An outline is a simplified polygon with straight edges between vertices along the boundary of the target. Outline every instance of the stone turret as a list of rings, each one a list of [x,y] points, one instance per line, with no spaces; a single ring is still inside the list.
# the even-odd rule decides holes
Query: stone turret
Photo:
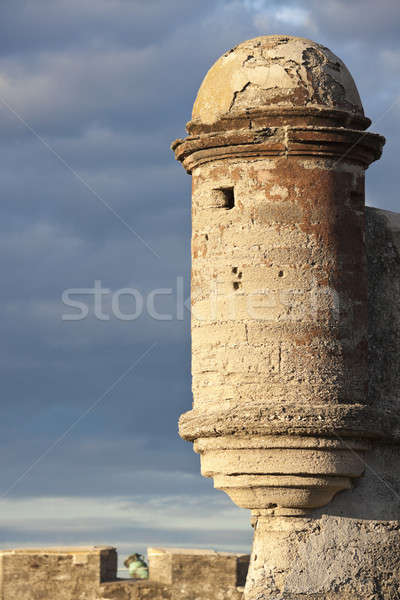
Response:
[[[368,283],[365,226],[364,171],[381,154],[384,138],[364,130],[369,126],[354,82],[344,63],[324,47],[309,40],[285,36],[264,36],[242,43],[221,57],[207,74],[199,90],[186,139],[174,141],[173,150],[193,179],[192,300],[193,408],[180,419],[180,436],[193,442],[200,455],[202,471],[239,506],[251,509],[256,532],[245,598],[372,598],[372,586],[389,594],[400,583],[397,562],[385,546],[390,543],[399,550],[398,511],[392,501],[388,510],[362,509],[363,492],[352,505],[353,488],[364,484],[366,496],[375,490],[396,453],[398,438],[398,406],[383,407],[376,393],[369,392],[368,337]],[[335,548],[339,568],[324,573],[317,566],[328,549]],[[379,478],[371,482],[365,474],[365,464],[373,461]],[[360,563],[356,570],[348,553],[350,537]],[[389,577],[377,565],[384,555],[389,562]],[[356,573],[366,580],[357,588]],[[302,543],[306,556],[300,561]],[[391,525],[379,524],[387,517]]]

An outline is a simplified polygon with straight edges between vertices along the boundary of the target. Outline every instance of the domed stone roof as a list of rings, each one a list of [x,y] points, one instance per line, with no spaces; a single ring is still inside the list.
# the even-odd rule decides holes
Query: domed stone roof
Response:
[[[341,110],[360,117],[364,115],[362,104],[352,76],[343,62],[326,47],[304,38],[274,35],[258,37],[240,44],[223,55],[208,72],[201,86],[193,108],[192,121],[207,124],[214,123],[223,117],[233,116],[253,110],[312,108]]]

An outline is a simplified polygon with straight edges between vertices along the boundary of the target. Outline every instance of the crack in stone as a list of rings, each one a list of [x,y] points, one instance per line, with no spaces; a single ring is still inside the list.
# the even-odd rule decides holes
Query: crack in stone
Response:
[[[229,113],[232,109],[239,94],[240,94],[246,90],[250,85],[252,85],[250,81],[248,81],[241,89],[234,92],[232,100],[228,110]]]

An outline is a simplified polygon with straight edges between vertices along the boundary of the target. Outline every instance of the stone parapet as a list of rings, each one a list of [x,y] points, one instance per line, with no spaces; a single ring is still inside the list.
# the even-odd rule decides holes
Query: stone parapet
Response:
[[[125,580],[117,578],[117,556],[116,549],[111,547],[90,547],[88,548],[58,548],[24,549],[0,551],[0,600],[194,600],[242,600],[243,592],[249,561],[249,555],[214,552],[210,550],[196,550],[172,548],[150,548],[148,552],[150,575],[148,580]]]
[[[157,583],[170,586],[171,592],[171,600],[190,600],[194,598],[201,600],[241,600],[249,563],[249,556],[245,554],[233,554],[221,552],[213,552],[209,550],[197,550],[177,548],[148,548],[148,554],[151,580]]]
[[[117,567],[117,555],[114,547],[78,547],[76,548],[50,548],[5,550],[0,552],[0,600],[78,600],[99,600],[98,590],[100,582],[109,579],[115,578]]]

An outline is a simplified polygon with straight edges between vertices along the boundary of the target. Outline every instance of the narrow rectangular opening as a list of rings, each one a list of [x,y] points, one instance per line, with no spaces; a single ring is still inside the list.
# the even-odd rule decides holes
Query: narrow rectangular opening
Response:
[[[224,199],[224,207],[228,210],[232,209],[235,205],[234,193],[234,189],[233,187],[230,187],[226,188],[222,188],[221,191],[223,195]]]
[[[233,208],[235,204],[234,193],[234,187],[225,187],[223,188],[217,188],[212,191],[212,204],[217,208],[225,208],[227,211]]]

